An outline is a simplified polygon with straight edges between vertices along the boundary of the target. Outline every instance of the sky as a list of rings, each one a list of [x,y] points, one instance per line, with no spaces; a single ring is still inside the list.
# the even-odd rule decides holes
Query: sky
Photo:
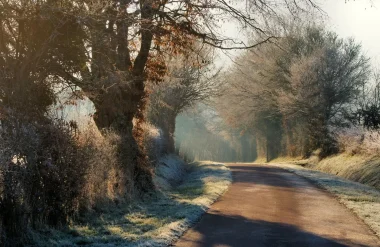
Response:
[[[373,66],[380,68],[380,0],[315,0],[325,13],[324,18],[325,25],[328,30],[334,31],[342,38],[354,38],[358,42],[362,44],[363,51],[371,60]],[[246,40],[243,36],[242,38],[243,32],[233,23],[225,23],[223,27],[225,35],[238,40]],[[228,56],[224,55],[220,55],[220,59],[216,60],[217,67],[222,67],[226,68],[233,63],[233,59],[242,51],[234,51],[228,52]]]
[[[380,0],[359,0],[353,1],[353,0],[345,2],[344,0],[325,0],[324,2],[320,1],[321,7],[328,15],[326,23],[328,28],[336,32],[342,38],[353,37],[356,41],[361,43],[364,51],[366,55],[372,58],[372,65],[380,67]]]

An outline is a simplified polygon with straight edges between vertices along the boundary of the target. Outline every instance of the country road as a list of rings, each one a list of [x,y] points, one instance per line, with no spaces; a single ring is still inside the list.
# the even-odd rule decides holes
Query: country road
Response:
[[[303,178],[282,169],[266,165],[248,164],[229,164],[233,177],[233,182],[229,189],[209,210],[195,227],[186,232],[174,246],[183,247],[193,247],[232,246],[241,247],[245,246],[260,247],[311,246],[315,247],[330,246],[359,246],[380,247],[380,241],[369,228],[349,210],[339,203],[334,197]]]

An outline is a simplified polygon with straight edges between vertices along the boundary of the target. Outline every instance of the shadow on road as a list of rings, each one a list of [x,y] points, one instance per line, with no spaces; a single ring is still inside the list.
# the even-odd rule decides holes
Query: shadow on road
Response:
[[[289,176],[289,172],[286,171],[280,168],[270,167],[246,166],[236,166],[234,165],[230,167],[232,171],[233,180],[242,183],[250,183],[282,188],[289,188],[293,189],[297,188],[308,189],[314,189],[313,185],[308,183],[298,183],[295,181],[289,182],[288,180],[281,177],[281,173],[285,176]]]
[[[365,245],[339,240],[334,240],[303,231],[294,226],[286,224],[256,220],[250,220],[240,216],[230,216],[206,213],[202,220],[214,223],[212,224],[198,224],[194,229],[194,234],[199,236],[191,236],[191,239],[185,238],[175,246],[191,246],[204,247],[221,246],[242,247],[247,246],[264,247],[295,247],[299,246],[318,247],[339,247],[348,246],[365,247]],[[193,239],[197,239],[195,243]]]

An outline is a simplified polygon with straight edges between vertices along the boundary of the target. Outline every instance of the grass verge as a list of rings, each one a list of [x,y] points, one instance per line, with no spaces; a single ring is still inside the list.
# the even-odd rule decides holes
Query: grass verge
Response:
[[[380,237],[380,191],[372,187],[356,182],[351,181],[329,174],[301,167],[300,165],[288,164],[283,163],[276,166],[283,168],[298,175],[302,176],[314,182],[336,196],[340,202],[350,209],[370,227],[375,232],[378,237]]]
[[[357,154],[343,153],[333,155],[320,160],[317,154],[313,154],[309,159],[303,159],[300,157],[280,157],[268,162],[272,164],[293,164],[302,166],[311,169],[334,175],[370,186],[380,190],[380,157],[378,154],[372,155]]]
[[[225,165],[212,162],[198,162],[186,166],[187,172],[181,184],[169,190],[163,190],[141,200],[137,202],[128,204],[120,203],[119,205],[110,207],[105,211],[88,216],[81,224],[73,224],[69,227],[63,230],[48,229],[44,232],[35,233],[33,241],[38,243],[36,246],[68,247],[75,246],[108,247],[125,246],[166,246],[182,235],[189,227],[193,225],[217,198],[225,192],[232,180],[230,171]]]
[[[380,190],[380,157],[377,155],[363,155],[359,154],[355,155],[344,153],[328,157],[318,162],[308,162],[307,167],[312,169],[317,170],[342,177],[353,181],[372,186]]]

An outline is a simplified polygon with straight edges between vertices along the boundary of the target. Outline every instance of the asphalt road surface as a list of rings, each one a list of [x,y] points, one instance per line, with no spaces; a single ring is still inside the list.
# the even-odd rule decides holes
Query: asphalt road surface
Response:
[[[314,247],[335,246],[359,246],[380,247],[380,241],[370,229],[348,209],[339,203],[333,196],[304,179],[288,171],[267,165],[247,164],[230,164],[233,176],[233,182],[229,189],[210,209],[201,219],[197,225],[185,233],[174,246],[183,247],[196,247],[231,246],[242,247],[246,246],[255,247],[282,247],[307,246]]]

